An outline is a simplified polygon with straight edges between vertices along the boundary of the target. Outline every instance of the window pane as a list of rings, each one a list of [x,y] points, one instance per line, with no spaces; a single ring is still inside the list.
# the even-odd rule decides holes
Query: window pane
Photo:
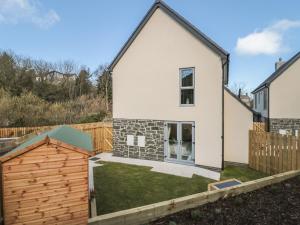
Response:
[[[193,148],[193,134],[192,129],[193,131],[192,124],[186,124],[182,123],[182,136],[181,153],[181,159],[184,160],[193,160],[192,152]]]
[[[175,123],[168,123],[168,144],[167,142],[168,148],[168,157],[170,158],[177,159],[177,150],[178,146],[177,131],[177,124]]]
[[[193,85],[193,69],[184,69],[182,70],[181,71],[181,86],[184,87],[192,87]]]
[[[181,104],[194,104],[194,89],[184,89],[182,90],[181,91]]]

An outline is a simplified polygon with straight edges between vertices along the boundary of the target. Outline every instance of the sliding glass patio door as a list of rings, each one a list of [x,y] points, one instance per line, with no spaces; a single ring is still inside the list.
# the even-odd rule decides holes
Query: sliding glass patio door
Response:
[[[194,134],[194,123],[192,122],[167,122],[165,125],[165,156],[166,160],[176,161],[181,162],[194,162],[194,147],[195,143]]]

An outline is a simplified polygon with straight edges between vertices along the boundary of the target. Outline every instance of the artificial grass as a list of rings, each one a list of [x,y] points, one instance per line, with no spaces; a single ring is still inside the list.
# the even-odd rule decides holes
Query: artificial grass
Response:
[[[207,191],[207,185],[214,181],[209,179],[195,175],[191,178],[188,178],[165,174],[150,171],[151,168],[139,166],[107,162],[102,162],[103,166],[94,168],[94,177],[97,205],[97,211],[98,215],[104,214],[141,206],[175,198],[189,195],[201,192]],[[260,173],[247,168],[230,166],[226,168],[222,175],[222,179],[235,178],[245,181],[259,178],[264,176]]]

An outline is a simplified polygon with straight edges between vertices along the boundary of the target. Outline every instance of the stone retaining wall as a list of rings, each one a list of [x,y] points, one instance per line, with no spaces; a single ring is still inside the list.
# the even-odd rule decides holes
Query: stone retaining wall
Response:
[[[150,160],[163,161],[164,159],[164,121],[154,120],[141,120],[137,119],[133,120],[125,119],[113,119],[113,155],[122,157],[137,158]],[[139,147],[137,144],[137,136],[145,136],[145,147]],[[134,146],[127,146],[127,135],[134,135]]]

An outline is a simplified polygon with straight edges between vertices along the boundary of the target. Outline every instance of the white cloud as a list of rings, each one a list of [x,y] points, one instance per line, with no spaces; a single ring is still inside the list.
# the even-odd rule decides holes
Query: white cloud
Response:
[[[247,35],[248,36],[238,38],[236,48],[237,53],[247,55],[258,55],[262,54],[269,55],[273,55],[281,52],[287,49],[283,42],[283,38],[284,32],[290,29],[295,28],[300,28],[300,21],[294,21],[285,19],[279,21],[274,24],[259,31],[255,31]]]
[[[25,22],[28,23],[32,23],[42,28],[48,28],[58,22],[59,22],[60,18],[58,14],[53,10],[43,11],[39,0],[0,0],[0,23],[12,24],[16,24]]]

